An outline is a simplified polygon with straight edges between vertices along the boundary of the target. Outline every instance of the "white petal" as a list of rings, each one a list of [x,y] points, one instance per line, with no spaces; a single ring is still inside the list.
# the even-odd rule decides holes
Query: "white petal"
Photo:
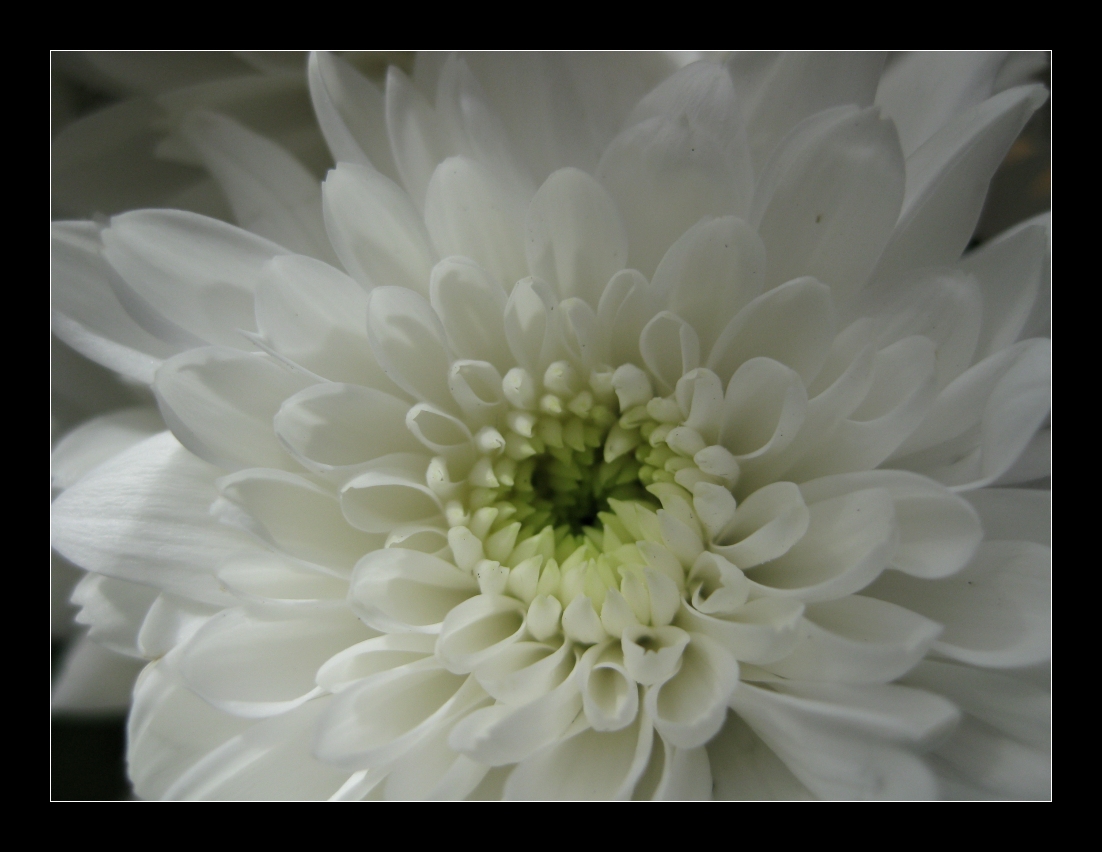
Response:
[[[342,509],[347,520],[354,526],[367,532],[388,533],[401,526],[444,526],[443,508],[437,495],[424,484],[428,457],[406,453],[395,453],[381,458],[372,466],[377,468],[357,476],[344,485],[340,497]]]
[[[374,675],[337,694],[318,726],[315,751],[322,760],[351,767],[382,763],[399,755],[442,721],[462,709],[482,700],[486,695],[472,679],[452,674],[429,658]]]
[[[101,233],[105,258],[118,275],[112,282],[123,305],[142,325],[162,339],[193,346],[205,342],[243,349],[252,348],[239,330],[254,331],[253,293],[264,264],[276,255],[288,253],[286,249],[227,223],[178,210],[133,211],[113,218],[109,227]]]
[[[277,470],[251,469],[223,478],[218,484],[223,497],[240,507],[247,517],[241,519],[248,530],[281,552],[333,569],[345,576],[364,553],[381,545],[380,538],[363,533],[349,525],[343,516],[336,494],[299,475]]]
[[[313,609],[344,606],[348,588],[348,580],[335,571],[330,572],[319,566],[306,564],[285,555],[268,552],[242,554],[226,562],[218,572],[218,578],[236,597],[254,611],[283,615],[297,609]]]
[[[873,277],[883,280],[904,270],[956,261],[968,242],[980,214],[991,176],[1029,117],[1048,97],[1042,85],[1018,87],[999,94],[954,119],[926,142],[906,161],[907,187],[900,220]]]
[[[1010,667],[1030,665],[1048,659],[1050,654],[1050,553],[1047,547],[1026,542],[995,541],[982,544],[971,565],[953,576],[935,581],[925,581],[890,572],[867,590],[869,595],[897,603],[944,624],[946,629],[933,649],[939,653],[962,662],[991,667]]]
[[[903,200],[904,180],[903,156],[891,121],[880,118],[876,109],[857,110],[851,107],[839,107],[814,116],[796,128],[771,157],[755,189],[752,222],[756,222],[769,259],[766,289],[800,276],[811,276],[829,285],[837,301],[857,293],[866,282],[889,239]]]
[[[516,363],[528,370],[532,375],[541,376],[547,366],[563,353],[554,316],[558,301],[549,285],[539,279],[525,278],[514,286],[507,302],[505,312],[505,336]]]
[[[392,155],[403,183],[418,211],[424,210],[427,187],[437,164],[454,152],[434,110],[401,70],[391,65],[387,72],[385,96],[386,125]]]
[[[403,287],[377,287],[371,294],[368,307],[368,330],[372,351],[386,374],[393,382],[417,399],[433,403],[447,411],[455,407],[447,385],[448,371],[452,359],[440,321],[426,300],[418,294]]]
[[[586,717],[595,730],[602,731],[618,730],[633,722],[639,709],[639,689],[633,678],[627,673],[623,663],[623,653],[618,642],[611,641],[590,647],[579,661],[575,673],[583,698],[583,707]]]
[[[652,747],[653,735],[649,722],[639,715],[636,723],[615,732],[602,732],[586,729],[522,761],[510,776],[505,788],[505,797],[509,799],[625,799],[630,797],[636,781],[645,768]]]
[[[524,641],[510,644],[499,654],[481,664],[474,674],[484,689],[501,702],[515,706],[526,704],[558,687],[575,670],[575,656],[571,642],[563,642],[558,646],[537,642]]]
[[[393,548],[368,553],[356,567],[349,595],[353,608],[367,624],[381,631],[436,633],[450,611],[464,601],[479,593],[474,578],[447,562],[434,556],[405,549]]]
[[[68,488],[95,467],[151,436],[164,430],[164,424],[156,410],[142,405],[92,419],[67,434],[57,445],[51,454],[51,487],[60,490]]]
[[[860,590],[874,580],[887,565],[898,540],[898,530],[890,494],[881,488],[871,488],[809,504],[810,523],[806,534],[781,557],[751,570],[748,575],[755,593],[773,596],[790,597],[806,602],[833,600]]]
[[[476,788],[491,768],[457,752],[448,745],[448,739],[457,719],[450,718],[437,726],[397,761],[387,775],[384,788],[386,799],[402,801],[418,800],[461,799]]]
[[[317,671],[316,680],[318,686],[327,691],[339,692],[367,677],[421,660],[433,654],[436,638],[430,635],[415,633],[394,633],[374,637],[341,650],[324,663]]]
[[[582,698],[577,684],[567,670],[565,679],[549,692],[519,707],[500,703],[477,711],[455,727],[449,739],[450,746],[481,762],[497,766],[522,761],[545,747],[552,747],[578,718],[582,703]]]
[[[335,381],[349,381],[397,392],[372,356],[366,332],[367,296],[362,287],[336,268],[304,256],[284,256],[273,259],[267,266],[257,286],[255,305],[257,327],[265,341],[281,355],[312,372]]]
[[[444,619],[437,645],[437,658],[451,671],[458,673],[470,672],[481,663],[491,658],[524,635],[526,607],[516,599],[502,595],[481,594],[463,602],[450,611]]]
[[[423,222],[409,197],[387,177],[369,168],[348,163],[342,163],[329,173],[323,185],[323,200],[326,229],[333,246],[345,269],[366,289],[384,286],[403,286],[426,295],[430,271],[437,259]]]
[[[904,674],[923,658],[941,631],[940,625],[905,609],[873,598],[853,595],[839,600],[809,605],[805,611],[805,621],[801,624],[799,641],[790,655],[766,666],[767,670],[790,679],[860,684],[889,682]]]
[[[506,346],[503,319],[507,297],[503,287],[475,263],[463,257],[447,257],[432,269],[430,289],[431,304],[443,323],[451,349],[459,358],[490,362],[503,374],[515,365]]]
[[[695,329],[681,318],[667,311],[662,311],[645,326],[639,338],[639,349],[644,362],[657,382],[657,388],[660,394],[665,395],[672,393],[681,377],[697,368],[700,362],[700,344]]]
[[[913,336],[899,341],[877,352],[873,359],[871,377],[865,397],[848,418],[841,421],[823,441],[786,473],[797,481],[837,472],[868,469],[877,466],[886,459],[912,434],[927,412],[935,391],[936,354],[934,345],[925,337]]]
[[[872,103],[884,61],[883,53],[795,52],[774,56],[734,53],[726,64],[734,77],[735,90],[744,101],[743,107],[755,169],[759,171],[773,149],[794,127],[807,117],[831,107],[850,104],[864,107]]]
[[[276,439],[271,422],[283,402],[312,382],[296,375],[267,356],[209,347],[189,351],[170,359],[157,372],[154,387],[165,421],[185,446],[200,457],[229,470],[251,467],[294,468],[295,464]]]
[[[319,666],[341,649],[363,640],[371,634],[351,613],[321,612],[308,617],[282,618],[261,617],[242,609],[229,609],[212,618],[183,647],[179,665],[181,675],[191,689],[218,708],[236,715],[252,718],[281,714],[321,693],[314,683]]]
[[[472,259],[507,286],[524,277],[527,271],[524,249],[523,219],[527,198],[517,194],[479,163],[464,157],[451,157],[437,167],[429,184],[426,198],[425,221],[439,255],[462,255]]]
[[[731,320],[721,333],[707,360],[707,366],[726,382],[745,361],[757,356],[769,357],[789,367],[799,373],[805,384],[809,384],[822,367],[834,336],[834,312],[829,287],[811,279],[797,279],[767,292],[754,299]]]
[[[807,408],[807,393],[799,374],[783,364],[766,357],[754,357],[742,363],[731,378],[724,398],[722,426],[720,432],[720,443],[735,456],[741,469],[752,463],[766,463],[771,456],[781,452],[794,440],[803,422]]]
[[[1048,414],[1051,390],[1051,345],[1046,339],[1024,341],[978,364],[963,374],[938,396],[922,426],[901,450],[894,462],[898,466],[918,470],[958,490],[982,487],[996,480],[1011,467],[1028,445]],[[916,447],[927,447],[919,452],[902,453]]]
[[[688,119],[677,120],[659,115],[623,131],[606,149],[595,173],[615,201],[626,226],[632,266],[646,275],[651,275],[668,247],[692,225],[705,216],[719,216],[736,212],[736,181],[729,168],[721,144],[711,132]]]
[[[325,231],[321,208],[321,195],[317,180],[293,155],[273,141],[224,116],[208,112],[197,112],[188,117],[183,126],[183,134],[194,147],[228,199],[236,220],[241,226],[292,251],[327,260],[336,260]]]
[[[1048,267],[1048,237],[1049,213],[1027,221],[985,244],[965,257],[960,265],[963,270],[974,275],[983,295],[984,309],[984,322],[977,349],[978,360],[1000,351],[1017,340],[1038,300],[1039,292]]]
[[[691,640],[683,653],[680,669],[673,677],[661,684],[652,687],[647,691],[645,705],[657,731],[665,741],[679,748],[693,748],[703,745],[719,731],[726,716],[727,701],[738,684],[738,664],[722,644],[703,634],[690,634]]]
[[[740,219],[728,216],[697,223],[682,235],[665,254],[654,275],[653,287],[672,312],[685,319],[699,333],[702,351],[709,352],[727,323],[752,299],[759,295],[763,286],[766,264],[765,248],[757,234]]]
[[[52,507],[52,545],[66,558],[90,571],[172,590],[199,600],[225,604],[230,600],[215,579],[214,572],[225,557],[251,546],[247,537],[218,523],[208,511],[217,494],[214,483],[219,471],[185,451],[170,433],[165,432],[146,440],[96,469],[55,500]]]
[[[926,478],[908,472],[883,470],[830,476],[804,483],[799,488],[809,503],[862,488],[883,487],[891,494],[901,538],[891,561],[892,566],[909,574],[927,579],[951,575],[968,564],[985,534],[975,512],[962,497],[956,496],[945,487]]]
[[[552,284],[562,298],[577,296],[596,308],[605,285],[613,274],[627,266],[628,243],[623,223],[614,203],[602,186],[587,174],[577,169],[567,168],[552,173],[536,193],[529,206],[525,222],[525,249],[530,273]]]
[[[149,611],[159,593],[157,588],[97,574],[88,574],[74,587],[72,603],[81,607],[74,621],[90,628],[87,636],[98,644],[116,653],[136,658],[144,656],[138,648],[138,634]]]
[[[714,782],[714,799],[721,800],[804,800],[813,798],[809,790],[800,782],[777,756],[737,714],[729,713],[720,733],[708,743],[707,749]]]
[[[778,481],[751,493],[738,507],[730,520],[714,539],[712,549],[741,569],[748,569],[784,555],[807,532],[810,519],[810,514],[799,488],[792,483]]]
[[[743,682],[733,696],[732,707],[774,751],[804,785],[819,797],[831,799],[875,798],[898,799],[931,799],[937,792],[932,774],[916,757],[891,743],[923,741],[943,736],[959,718],[952,704],[920,691],[892,685],[857,687],[825,686],[805,697],[770,692]]]
[[[598,307],[598,327],[606,337],[612,363],[641,365],[638,344],[641,331],[646,324],[659,310],[659,298],[645,277],[636,270],[622,270],[614,275],[605,288]]]
[[[98,228],[90,223],[56,223],[52,226],[51,245],[52,276],[51,291],[54,330],[59,337],[83,355],[125,376],[149,384],[161,361],[175,352],[175,348],[151,335],[126,313],[112,289],[110,282],[111,268],[101,256]]]
[[[357,465],[393,453],[423,452],[423,448],[404,425],[409,403],[381,391],[350,384],[322,383],[307,388],[284,401],[274,419],[274,428],[278,437],[293,455],[308,468],[320,472]]]
[[[287,713],[256,723],[209,753],[180,777],[162,795],[167,799],[208,800],[326,800],[347,781],[348,773],[316,759],[312,752],[314,730],[319,718],[330,702],[325,697],[306,703]],[[175,712],[183,717],[182,707]]]
[[[917,51],[896,58],[885,70],[876,93],[876,102],[897,125],[904,152],[908,156],[940,129],[966,110],[975,106],[991,96],[996,76],[1006,57],[1005,52],[945,52]]]
[[[737,608],[731,614],[721,613],[706,615],[686,605],[679,615],[678,622],[684,629],[706,634],[724,646],[736,660],[754,664],[765,664],[782,658],[790,653],[799,638],[798,628],[805,607],[799,601],[769,597],[757,599]]]
[[[312,52],[308,63],[308,78],[311,98],[321,131],[335,162],[348,162],[373,167],[395,181],[398,177],[390,151],[386,128],[385,106],[383,96],[376,86],[343,59],[326,52]]]

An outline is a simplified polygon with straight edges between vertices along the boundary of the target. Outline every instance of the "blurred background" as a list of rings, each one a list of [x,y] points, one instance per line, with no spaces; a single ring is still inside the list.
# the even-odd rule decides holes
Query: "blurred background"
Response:
[[[314,121],[305,80],[306,53],[50,53],[51,140],[51,219],[93,219],[140,207],[179,207],[232,221],[227,204],[185,144],[173,134],[173,126],[184,112],[198,107],[224,112],[284,145],[321,179],[333,163]],[[85,638],[69,596],[83,573],[51,552],[51,799],[56,800],[123,800],[133,797],[124,771],[126,701],[142,663],[106,652]],[[996,173],[971,245],[976,247],[1014,224],[1051,208],[1051,98],[1032,118]],[[147,390],[122,381],[51,335],[51,447],[78,425],[100,414],[153,402]],[[365,75],[381,83],[389,63],[413,72],[413,53],[358,52],[342,54]],[[1015,56],[1032,78],[1051,88],[1050,54],[1036,53]],[[54,494],[66,483],[53,479]]]

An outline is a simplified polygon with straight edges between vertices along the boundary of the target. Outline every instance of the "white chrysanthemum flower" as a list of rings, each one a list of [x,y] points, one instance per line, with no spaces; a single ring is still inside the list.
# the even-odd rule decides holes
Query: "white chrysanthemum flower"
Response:
[[[417,798],[586,798],[1047,796],[1047,698],[1035,670],[1049,658],[1047,493],[987,486],[1037,478],[1048,406],[1047,218],[1028,222],[962,259],[995,167],[1045,93],[1038,85],[995,90],[1002,56],[903,57],[882,73],[882,56],[829,54],[700,61],[667,77],[652,58],[481,56],[422,64],[418,85],[392,70],[384,94],[335,58],[313,56],[309,84],[321,127],[338,163],[320,189],[283,149],[222,117],[197,114],[186,129],[248,231],[185,212],[157,210],[56,227],[58,287],[98,309],[71,315],[87,354],[152,385],[169,428],[89,472],[54,502],[54,547],[91,572],[75,593],[94,638],[152,661],[137,684],[130,724],[130,773],[142,797]]]

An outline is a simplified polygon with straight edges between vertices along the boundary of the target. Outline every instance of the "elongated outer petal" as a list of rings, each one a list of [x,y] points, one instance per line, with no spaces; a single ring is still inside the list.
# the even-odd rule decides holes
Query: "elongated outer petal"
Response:
[[[895,465],[919,471],[957,490],[967,490],[989,485],[1009,470],[1029,444],[1049,414],[1051,389],[1051,343],[1044,338],[1022,342],[972,367],[946,388],[935,400],[925,421],[909,442],[910,446],[929,447],[921,451],[903,455],[909,447],[905,445],[893,461]]]
[[[735,91],[744,104],[743,108],[754,166],[759,173],[775,146],[797,125],[807,117],[836,106],[846,105],[867,106],[872,104],[884,61],[883,53],[870,52],[858,53],[836,52],[827,53],[797,52],[770,56],[742,52],[731,55],[726,64],[734,80]]]
[[[732,657],[740,661],[755,664],[770,663],[789,655],[799,638],[799,627],[805,606],[798,601],[773,597],[758,598],[736,609],[733,613],[713,616],[704,614],[687,605],[683,606],[676,622],[686,630],[705,634],[723,645]]]
[[[449,746],[482,763],[498,766],[525,761],[542,750],[553,749],[584,716],[578,717],[582,706],[582,697],[576,680],[569,676],[573,659],[566,666],[557,670],[555,676],[563,678],[555,687],[544,694],[519,706],[501,703],[474,712],[454,728],[449,738]]]
[[[908,269],[955,262],[968,243],[980,214],[991,176],[1029,117],[1048,97],[1042,85],[1015,87],[993,97],[952,121],[920,147],[906,162],[907,187],[900,219],[874,274],[874,279],[883,280]]]
[[[584,300],[595,309],[606,284],[613,274],[627,266],[628,239],[620,214],[610,196],[594,178],[578,169],[566,168],[552,173],[538,190],[530,203],[525,221],[525,250],[530,273],[552,284],[561,298],[575,296]]]
[[[373,353],[389,379],[416,399],[432,403],[445,410],[453,410],[455,405],[447,384],[448,372],[452,357],[440,319],[422,296],[404,287],[378,287],[371,293],[368,309],[368,334]]]
[[[443,721],[482,701],[486,695],[472,678],[452,674],[429,658],[374,675],[337,694],[316,728],[315,753],[325,761],[354,768],[393,760]]]
[[[888,241],[903,201],[904,181],[903,157],[892,123],[879,117],[876,109],[857,110],[851,107],[839,107],[812,117],[800,125],[772,155],[756,187],[751,221],[756,223],[769,259],[766,289],[800,276],[811,276],[829,285],[836,300],[843,300],[861,290]]]
[[[171,359],[158,370],[154,388],[165,421],[185,446],[197,455],[228,470],[250,467],[295,468],[296,464],[278,442],[272,428],[272,420],[284,400],[313,382],[294,374],[267,356],[260,354],[247,354],[215,346],[188,351]]]
[[[387,378],[371,353],[366,324],[368,297],[361,286],[335,267],[300,254],[277,257],[268,263],[258,283],[255,298],[256,324],[264,343],[279,356],[313,373],[331,380],[352,382],[382,389],[392,393],[401,392]]]
[[[251,532],[283,553],[330,568],[346,576],[364,553],[382,544],[381,537],[364,534],[345,521],[335,492],[319,486],[303,476],[280,470],[250,469],[222,478],[218,484],[223,497],[241,510],[240,521]]]
[[[403,184],[418,212],[424,211],[427,187],[437,165],[448,156],[456,152],[433,108],[400,69],[392,65],[387,72],[385,95],[386,126],[392,155]]]
[[[820,798],[929,798],[937,794],[932,772],[904,747],[935,742],[944,736],[960,718],[956,708],[944,699],[915,689],[893,685],[863,686],[795,684],[784,686],[784,692],[770,691],[744,682],[732,697],[732,707],[789,767],[799,780]]]
[[[96,469],[55,500],[52,509],[52,544],[64,557],[87,570],[114,577],[153,585],[202,601],[227,605],[231,599],[220,587],[213,574],[222,561],[236,551],[252,548],[248,537],[219,523],[208,512],[217,494],[214,483],[219,471],[187,452],[171,434],[166,431],[139,444]]]
[[[504,796],[509,799],[554,799],[561,798],[584,799],[625,799],[631,797],[636,781],[645,769],[652,748],[662,746],[655,742],[650,722],[640,714],[633,724],[614,732],[601,732],[585,729],[554,744],[521,762],[508,778]]]
[[[655,273],[652,284],[660,299],[664,299],[670,311],[686,320],[699,335],[702,353],[708,353],[727,324],[749,301],[759,295],[763,287],[766,265],[765,248],[757,234],[742,219],[726,216],[715,219],[702,220],[687,230],[665,253]]]
[[[869,488],[809,504],[810,522],[806,534],[782,556],[749,571],[748,575],[755,593],[773,596],[794,598],[808,603],[840,598],[858,591],[873,581],[887,565],[898,541],[898,529],[890,494],[879,488]]]
[[[393,180],[399,180],[390,151],[386,128],[385,105],[383,95],[375,85],[344,60],[326,52],[311,52],[308,64],[308,79],[311,98],[318,123],[335,162],[354,163],[374,168]]]
[[[924,142],[960,114],[984,101],[993,94],[996,77],[1006,58],[1005,52],[936,52],[918,51],[897,58],[885,70],[876,92],[876,103],[897,126],[904,152],[908,157]]]
[[[878,470],[830,476],[803,483],[799,488],[808,503],[867,487],[880,487],[887,490],[892,498],[900,539],[891,559],[891,566],[914,576],[930,579],[954,574],[970,562],[984,536],[985,529],[975,511],[964,498],[954,494],[947,488],[927,478],[905,471]],[[993,538],[988,530],[987,539]]]
[[[459,358],[492,363],[503,376],[514,364],[506,344],[503,319],[508,295],[502,286],[473,261],[462,257],[452,256],[440,261],[432,270],[430,286],[430,302],[444,326],[451,349]]]
[[[745,306],[724,328],[707,359],[706,366],[726,382],[744,362],[756,356],[769,357],[789,367],[799,373],[805,384],[809,384],[822,367],[834,336],[834,310],[829,287],[808,277],[791,281],[764,293]]]
[[[729,712],[721,732],[708,743],[707,750],[714,780],[714,799],[721,800],[808,800],[814,798],[810,792],[792,773],[784,763],[753,731],[737,714]]]
[[[955,575],[936,581],[918,580],[890,571],[866,591],[868,595],[899,604],[945,625],[945,631],[933,647],[939,654],[970,664],[998,668],[1024,666],[1046,661],[1050,655],[1050,552],[1048,547],[1021,541],[994,541],[983,543],[969,566]]]
[[[311,752],[313,728],[330,701],[326,698],[309,701],[287,713],[248,725],[234,736],[222,713],[217,719],[195,707],[206,704],[185,689],[171,684],[160,696],[150,695],[145,699],[150,705],[160,700],[160,705],[144,715],[142,728],[135,727],[132,713],[129,741],[142,740],[142,751],[132,747],[129,763],[155,761],[149,782],[173,781],[155,796],[144,792],[146,798],[197,800],[292,800],[329,798],[346,780],[348,773],[317,760]],[[190,731],[182,736],[178,728],[200,726],[205,722],[211,729],[209,737],[197,737]],[[179,771],[198,753],[202,756],[183,771]],[[185,753],[175,756],[173,746]]]
[[[339,468],[348,468],[394,453],[424,451],[422,446],[404,425],[409,403],[381,391],[352,384],[321,383],[311,386],[284,401],[274,419],[275,432],[284,445],[305,466],[321,474]]]
[[[868,597],[853,595],[839,600],[809,605],[800,628],[800,638],[791,655],[765,666],[770,671],[790,679],[860,684],[889,682],[904,674],[923,658],[941,631],[939,624],[900,607]]]
[[[962,723],[949,739],[934,751],[941,768],[948,794],[964,798],[1047,799],[1051,797],[1051,696],[1047,691],[1020,678],[950,663],[926,661],[907,676],[907,683],[950,697],[966,714]]]
[[[368,553],[356,566],[349,595],[352,608],[367,624],[380,631],[438,633],[445,618],[452,609],[479,592],[476,580],[450,563],[431,555],[400,548],[391,548]]]
[[[667,248],[702,216],[718,216],[736,212],[735,199],[736,185],[719,142],[711,133],[688,119],[675,120],[661,114],[623,131],[607,148],[595,174],[615,201],[626,226],[632,266],[648,276],[652,275]],[[653,204],[655,198],[664,199],[662,204]]]
[[[407,801],[414,800],[459,800],[471,793],[490,771],[490,767],[455,751],[449,744],[449,737],[456,724],[466,718],[460,711],[444,720],[396,761],[387,774],[383,789],[385,797],[389,800]]]
[[[639,350],[644,362],[654,378],[660,393],[667,394],[673,391],[681,377],[697,368],[700,362],[700,344],[695,329],[681,318],[667,311],[662,311],[646,324],[639,338]]]
[[[208,111],[192,114],[184,123],[183,132],[188,141],[197,149],[228,200],[238,223],[243,227],[292,251],[328,260],[336,260],[326,235],[321,208],[321,195],[317,180],[298,160],[278,144],[226,117]]]
[[[105,258],[118,275],[112,276],[112,287],[128,312],[153,334],[174,344],[193,346],[206,342],[242,349],[252,348],[240,330],[254,331],[253,294],[265,262],[287,250],[265,239],[220,221],[179,210],[146,210],[117,215],[101,234]]]
[[[141,659],[142,655],[138,648],[138,634],[145,619],[159,592],[155,587],[90,573],[79,582],[73,592],[72,602],[81,607],[75,618],[76,623],[90,627],[87,636],[100,645],[117,653]]]
[[[350,612],[317,612],[295,618],[276,618],[260,616],[243,609],[228,609],[208,621],[182,649],[179,670],[186,684],[198,694],[218,708],[239,716],[256,718],[282,714],[320,694],[315,684],[315,676],[319,666],[339,650],[369,637],[372,633]]]
[[[68,488],[96,466],[151,436],[164,430],[164,424],[156,410],[150,406],[139,406],[125,409],[90,420],[75,429],[59,441],[51,454],[51,487],[59,491]]]
[[[168,592],[162,592],[150,607],[137,636],[137,647],[144,658],[151,660],[158,660],[189,640],[196,632],[223,608]],[[236,557],[239,558],[256,557],[261,554],[254,552]]]
[[[111,269],[100,253],[99,227],[92,223],[60,222],[51,226],[51,296],[54,332],[64,341],[86,357],[129,378],[148,384],[163,358],[175,353],[176,348],[150,334],[123,309],[110,284]]]
[[[436,640],[434,636],[417,633],[393,633],[374,637],[343,649],[334,655],[317,670],[316,681],[325,691],[338,692],[372,675],[424,659],[432,654]]]
[[[1045,213],[1010,230],[966,256],[960,265],[963,270],[974,275],[983,295],[984,314],[983,327],[977,347],[977,361],[1000,351],[1017,340],[1037,302],[1041,286],[1048,272],[1048,230],[1050,214]]]
[[[527,273],[523,224],[528,197],[511,186],[481,164],[466,157],[450,157],[437,167],[428,186],[425,205],[425,221],[437,251],[441,256],[462,255],[471,258],[508,288]]]
[[[403,286],[427,295],[430,271],[437,258],[422,219],[407,194],[386,176],[370,168],[349,163],[340,163],[328,175],[323,185],[323,206],[327,233],[335,251],[345,269],[366,289],[381,286]]]

